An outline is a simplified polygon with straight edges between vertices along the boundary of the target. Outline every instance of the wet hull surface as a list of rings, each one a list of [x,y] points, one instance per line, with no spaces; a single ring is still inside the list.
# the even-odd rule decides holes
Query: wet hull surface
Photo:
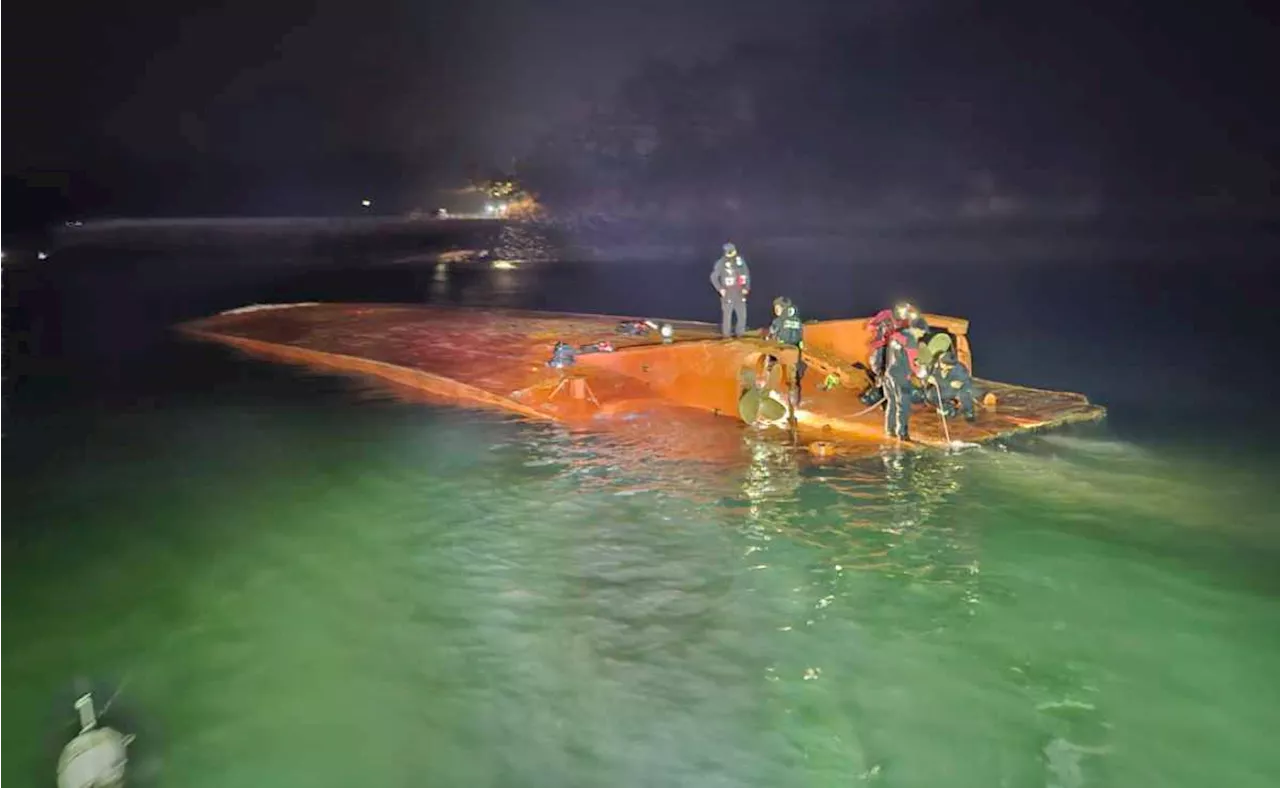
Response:
[[[227,344],[256,356],[375,378],[407,394],[460,405],[498,408],[529,419],[555,421],[575,429],[627,432],[640,450],[659,450],[666,456],[731,456],[743,426],[736,411],[744,380],[768,354],[789,365],[795,356],[759,338],[721,339],[711,324],[672,321],[675,341],[663,345],[655,333],[631,337],[618,331],[622,317],[427,307],[344,304],[307,304],[233,311],[182,325],[180,331],[195,338]],[[875,454],[885,445],[882,408],[860,402],[868,377],[851,365],[865,356],[866,320],[809,324],[805,360],[809,367],[793,436],[781,428],[776,431],[828,456],[857,456]],[[915,405],[910,428],[919,448],[948,445],[946,440],[983,443],[1025,431],[1102,418],[1106,411],[1079,394],[1039,390],[977,379],[976,388],[995,395],[995,406],[979,406],[977,421],[943,420],[930,407]],[[546,366],[556,341],[580,347],[609,341],[614,351],[580,354],[575,365],[565,371]],[[930,325],[947,325],[957,336],[961,358],[971,363],[966,321],[930,315]],[[830,374],[840,382],[828,391],[818,386]]]

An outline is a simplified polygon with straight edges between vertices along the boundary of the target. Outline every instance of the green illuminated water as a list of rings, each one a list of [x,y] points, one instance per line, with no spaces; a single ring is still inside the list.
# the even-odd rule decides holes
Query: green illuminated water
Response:
[[[340,380],[311,376],[164,339],[169,322],[261,300],[423,300],[717,320],[703,264],[539,266],[519,270],[326,268],[288,245],[209,251],[191,243],[153,256],[91,250],[27,279],[5,272],[6,362],[14,362],[13,326],[26,330],[25,382],[3,409],[3,777],[5,786],[52,786],[56,755],[73,732],[77,681],[91,682],[112,723],[137,734],[132,785],[194,788],[408,786],[752,786],[1267,787],[1279,784],[1280,528],[1272,374],[1243,336],[1268,337],[1270,312],[1235,308],[1269,287],[1272,265],[990,267],[842,264],[859,244],[842,244],[808,261],[747,240],[761,293],[752,321],[759,324],[772,293],[788,293],[815,319],[870,313],[903,292],[939,311],[971,317],[980,375],[1084,392],[1112,408],[1107,426],[990,449],[818,466],[781,445],[744,435],[740,458],[726,468],[653,461],[596,439],[476,414],[393,402]],[[382,247],[354,245],[348,255],[375,260]],[[29,311],[27,323],[11,318],[9,298]]]
[[[782,447],[745,436],[741,463],[729,469],[629,460],[607,442],[473,414],[375,400],[340,384],[283,373],[231,375],[218,394],[187,394],[45,423],[43,439],[59,447],[24,469],[5,468],[3,777],[6,785],[52,785],[54,757],[70,731],[75,677],[89,677],[105,694],[125,683],[112,712],[137,733],[136,784],[186,786],[849,786],[1272,786],[1280,772],[1280,751],[1274,746],[1280,632],[1274,487],[1261,459],[1198,460],[1196,446],[1152,448],[1111,438],[1106,429],[997,449],[816,467]]]

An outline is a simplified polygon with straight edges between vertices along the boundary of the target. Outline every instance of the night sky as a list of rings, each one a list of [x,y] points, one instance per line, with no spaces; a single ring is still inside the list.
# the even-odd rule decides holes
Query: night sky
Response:
[[[911,30],[945,20],[959,45],[973,41],[966,68],[972,85],[1026,82],[1056,109],[1053,125],[1080,149],[1109,148],[1109,169],[1134,160],[1134,178],[1152,178],[1168,167],[1187,167],[1204,184],[1260,199],[1275,196],[1280,145],[1271,71],[1278,73],[1275,12],[1239,4],[991,3],[949,3],[942,0],[811,2],[660,0],[638,3],[579,0],[490,0],[486,2],[235,2],[223,4],[141,0],[106,3],[26,2],[7,7],[3,83],[6,192],[15,183],[56,187],[75,208],[143,214],[170,211],[269,214],[322,203],[298,199],[304,193],[337,203],[368,191],[404,208],[419,194],[461,183],[469,171],[510,166],[546,130],[561,127],[648,61],[715,59],[744,40],[779,39],[799,45],[830,30],[850,30],[850,47],[880,40],[916,47]],[[1015,135],[1024,114],[995,89],[971,92]],[[926,51],[898,61],[890,89],[935,76]],[[873,91],[882,74],[829,73],[814,79],[859,81]],[[864,118],[851,111],[849,124],[881,122],[871,104]],[[796,136],[804,138],[807,118],[796,117]],[[879,124],[891,137],[896,120]],[[1164,158],[1138,162],[1150,150]]]

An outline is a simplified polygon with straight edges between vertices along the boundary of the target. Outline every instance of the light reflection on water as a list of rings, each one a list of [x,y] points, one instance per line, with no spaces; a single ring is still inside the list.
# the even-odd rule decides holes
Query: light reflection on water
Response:
[[[1272,786],[1280,765],[1272,740],[1280,621],[1273,465],[1235,449],[1213,463],[1171,426],[1167,447],[1135,446],[1102,433],[1042,436],[1012,448],[923,455],[887,453],[859,463],[819,462],[765,436],[645,419],[617,431],[590,435],[362,395],[322,377],[260,390],[271,368],[237,360],[208,372],[209,357],[186,347],[175,357],[142,358],[119,379],[164,369],[198,384],[123,391],[123,412],[68,413],[69,428],[39,423],[40,467],[5,465],[4,776],[18,784],[47,784],[70,714],[72,678],[89,675],[109,692],[126,679],[115,713],[138,727],[137,785],[499,785]],[[440,268],[420,250],[387,252],[384,275],[363,266],[382,247],[353,246],[354,271],[263,287],[265,253],[207,266],[202,283],[185,260],[131,281],[101,264],[60,303],[88,347],[128,348],[133,317],[104,307],[127,302],[159,324],[256,301],[392,300],[718,318],[705,281],[707,245],[652,255],[675,265],[547,266],[549,240],[505,234],[478,256],[458,255]],[[1181,377],[1152,403],[1151,384],[1171,368],[1162,354],[1114,364],[1090,314],[1119,314],[1150,290],[1148,277],[1119,267],[995,268],[976,285],[965,266],[840,265],[847,243],[773,261],[759,243],[759,292],[788,292],[814,317],[872,313],[896,286],[941,309],[981,320],[983,367],[1025,383],[1081,389],[1111,405],[1123,393],[1150,409],[1206,388],[1210,404],[1222,400],[1213,375]],[[1233,348],[1178,317],[1203,308],[1205,282],[1256,282],[1217,263],[1162,279],[1179,306],[1135,329],[1137,345],[1203,347],[1209,359]],[[174,303],[175,279],[224,288],[241,283],[185,314]],[[1056,297],[1032,304],[1020,296],[1052,280]]]
[[[644,448],[678,436],[652,429],[595,434],[372,399],[360,406],[223,407],[195,412],[157,410],[101,424],[88,445],[5,511],[40,525],[15,554],[5,545],[7,717],[44,720],[71,675],[132,676],[120,708],[142,722],[142,783],[197,786],[398,784],[579,785],[1133,785],[1258,784],[1275,761],[1265,720],[1273,708],[1263,693],[1276,655],[1275,602],[1200,552],[1196,534],[1213,525],[1185,503],[1229,489],[1242,512],[1264,492],[1225,477],[1190,481],[1167,459],[1095,439],[1037,439],[1026,446],[945,454],[886,453],[857,463],[818,462],[775,437],[732,429],[717,437],[713,460],[655,460]],[[5,777],[40,775],[43,731],[36,725],[5,728]],[[1162,533],[1164,553],[1121,538],[1134,523]],[[99,535],[83,545],[63,538],[74,525]],[[66,586],[68,576],[96,592],[85,599]],[[1153,521],[1170,500],[1180,509]]]

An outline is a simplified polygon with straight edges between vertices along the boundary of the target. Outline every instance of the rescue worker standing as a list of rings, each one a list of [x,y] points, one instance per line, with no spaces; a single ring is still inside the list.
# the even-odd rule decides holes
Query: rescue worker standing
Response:
[[[803,359],[803,322],[795,306],[788,297],[777,297],[773,303],[774,319],[767,330],[766,338],[797,349],[797,360],[794,379],[790,395],[792,407],[798,406],[801,399],[801,383],[807,367]]]
[[[895,331],[903,329],[920,319],[919,313],[914,306],[908,303],[899,303],[891,309],[885,309],[878,313],[868,323],[874,333],[869,361],[873,373],[878,376],[883,374],[884,362],[884,348],[889,336]]]
[[[892,333],[904,329],[914,321],[919,320],[919,313],[913,305],[904,302],[896,305],[891,309],[883,309],[867,322],[873,334],[868,361],[873,383],[861,396],[862,402],[869,406],[879,401],[883,396],[881,380],[884,374],[885,360],[885,347]]]
[[[751,288],[750,271],[748,265],[731,242],[723,245],[723,253],[714,266],[710,278],[711,283],[720,295],[722,311],[722,336],[741,336],[745,330],[747,298]],[[736,316],[736,328],[732,325]]]
[[[885,402],[885,431],[887,436],[904,441],[910,441],[909,423],[912,400],[911,378],[916,377],[922,382],[927,378],[927,370],[918,362],[918,343],[928,327],[918,316],[905,328],[896,329],[888,335],[884,350],[884,369],[881,378]]]

